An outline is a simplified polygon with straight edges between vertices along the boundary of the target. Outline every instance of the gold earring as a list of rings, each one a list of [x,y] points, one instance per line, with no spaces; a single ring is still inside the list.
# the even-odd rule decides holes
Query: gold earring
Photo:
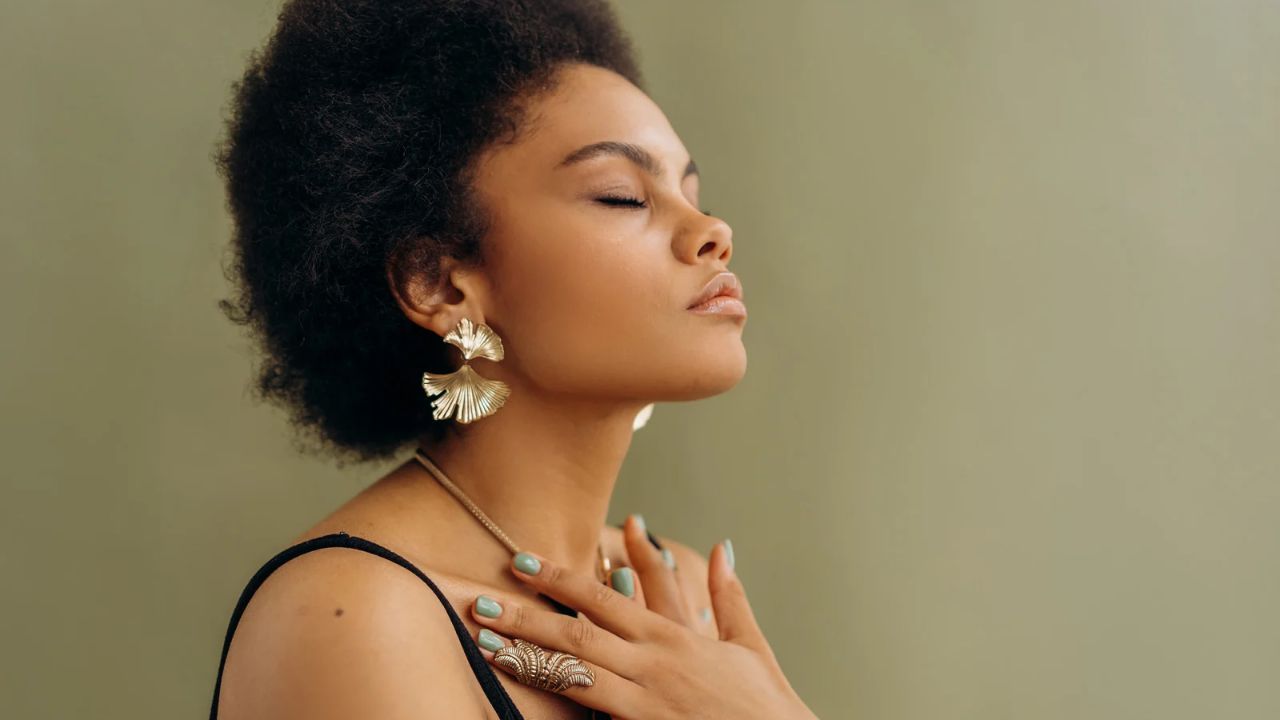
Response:
[[[455,413],[457,421],[466,424],[491,414],[504,404],[510,393],[510,387],[504,382],[485,378],[476,373],[466,362],[478,356],[500,362],[505,355],[501,340],[491,328],[483,323],[476,324],[464,317],[455,328],[444,337],[444,341],[461,348],[465,363],[454,372],[442,374],[423,372],[423,386],[427,395],[441,395],[432,402],[434,420],[445,420]]]

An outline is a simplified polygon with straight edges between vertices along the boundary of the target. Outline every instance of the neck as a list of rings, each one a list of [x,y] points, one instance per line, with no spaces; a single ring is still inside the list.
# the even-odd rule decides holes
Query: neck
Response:
[[[443,441],[423,446],[423,453],[522,550],[529,551],[595,578],[599,560],[597,553],[617,477],[632,440],[634,418],[645,403],[565,403],[561,397],[552,401],[532,396],[526,391],[517,399],[515,394],[496,412],[467,425],[459,424]],[[506,552],[476,518],[470,518],[476,532],[489,537],[495,548]],[[470,511],[451,497],[459,512],[470,515]],[[426,468],[419,466],[418,471],[430,475]]]

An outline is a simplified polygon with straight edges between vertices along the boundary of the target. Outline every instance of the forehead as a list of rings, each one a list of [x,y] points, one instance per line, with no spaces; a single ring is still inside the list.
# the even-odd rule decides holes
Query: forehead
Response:
[[[584,145],[604,141],[616,141],[640,145],[657,157],[669,179],[683,171],[688,153],[663,112],[653,100],[625,78],[609,70],[585,64],[567,65],[560,73],[556,89],[532,101],[528,108],[527,125],[517,143],[497,146],[485,157],[479,179],[496,181],[516,175],[551,174],[566,156]]]

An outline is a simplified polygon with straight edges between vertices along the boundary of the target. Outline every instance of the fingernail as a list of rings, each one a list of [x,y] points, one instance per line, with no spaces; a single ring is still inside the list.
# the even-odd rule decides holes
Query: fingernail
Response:
[[[641,514],[635,513],[634,512],[633,517],[641,530],[643,531],[647,530],[644,518]]]
[[[610,581],[612,587],[628,597],[633,597],[635,592],[634,577],[631,567],[622,567],[611,572]]]
[[[667,567],[674,570],[676,565],[674,556],[670,549],[664,547],[661,552],[662,557]]]
[[[487,628],[482,628],[478,635],[478,641],[481,646],[486,649],[495,652],[505,646],[501,638]]]
[[[517,569],[529,575],[535,575],[539,573],[542,565],[538,559],[524,552],[518,552],[514,558],[514,563]]]
[[[725,550],[728,564],[731,569],[734,569],[735,565],[735,557],[732,543],[730,539],[726,538],[723,542],[723,546]]]
[[[476,601],[476,610],[480,615],[491,618],[496,618],[500,616],[502,611],[502,606],[495,600],[485,595],[480,595]]]

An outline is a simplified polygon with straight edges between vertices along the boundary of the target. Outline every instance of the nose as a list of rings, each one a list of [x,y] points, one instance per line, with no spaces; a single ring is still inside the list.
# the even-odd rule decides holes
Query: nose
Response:
[[[732,227],[721,218],[700,213],[676,237],[676,251],[681,260],[690,264],[719,261],[723,265],[727,265],[732,254]]]

